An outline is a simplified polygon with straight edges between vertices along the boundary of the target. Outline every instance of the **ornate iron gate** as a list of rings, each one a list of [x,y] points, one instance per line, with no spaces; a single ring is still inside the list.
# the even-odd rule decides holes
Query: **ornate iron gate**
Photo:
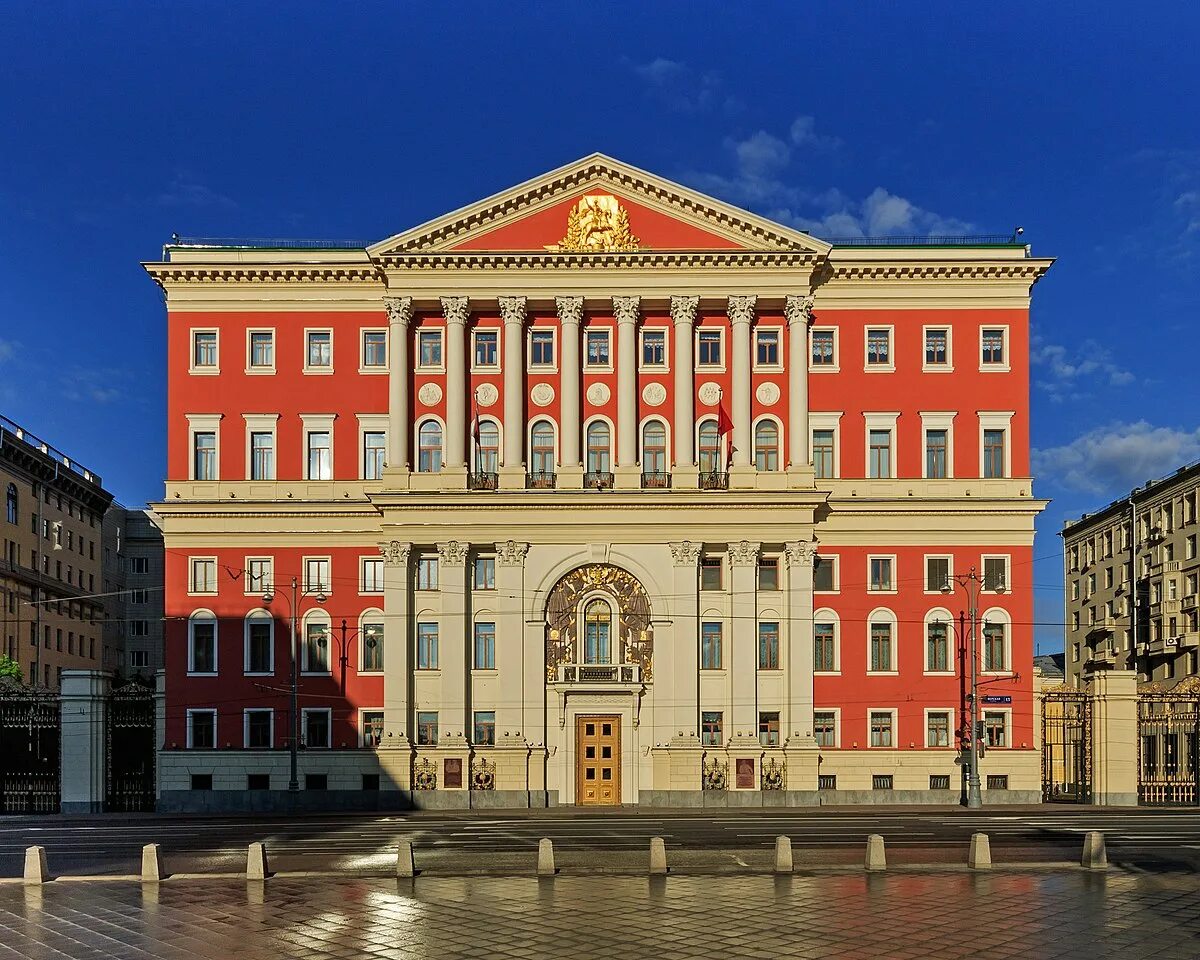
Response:
[[[1200,692],[1182,693],[1138,693],[1138,780],[1139,802],[1149,805],[1200,805],[1200,765],[1196,750],[1200,741]]]
[[[19,687],[0,688],[0,812],[12,814],[57,813],[60,808],[60,701],[56,693]]]
[[[106,727],[106,787],[105,810],[119,812],[149,812],[155,809],[156,796],[155,781],[155,703],[153,690],[137,681],[132,681],[112,691],[109,698]]]
[[[1043,799],[1047,802],[1065,802],[1090,803],[1092,795],[1092,701],[1090,695],[1082,691],[1062,690],[1045,693],[1042,718],[1042,775]]]

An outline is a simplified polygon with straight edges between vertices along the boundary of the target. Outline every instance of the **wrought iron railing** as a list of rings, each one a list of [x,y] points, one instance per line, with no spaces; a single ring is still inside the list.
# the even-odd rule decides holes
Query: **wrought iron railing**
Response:
[[[909,246],[969,246],[1024,245],[1017,234],[992,234],[988,235],[954,235],[904,236],[820,238],[835,246],[868,247]]]
[[[594,471],[589,471],[584,474],[583,484],[585,489],[611,489],[614,485],[614,476],[612,472]]]
[[[1140,693],[1138,697],[1138,784],[1139,802],[1148,805],[1200,805],[1200,758],[1197,753],[1200,742],[1200,696],[1193,692],[1180,694],[1168,692],[1160,694]]]
[[[565,683],[590,682],[623,683],[638,683],[641,678],[641,669],[639,664],[623,663],[625,664],[563,664],[558,667],[558,682]]]
[[[189,247],[231,249],[271,249],[358,250],[365,249],[371,243],[357,240],[328,240],[261,238],[186,237],[185,237],[173,234],[167,247]]]
[[[729,476],[727,472],[713,471],[712,472],[702,473],[699,476],[699,489],[704,490],[728,490]]]
[[[641,483],[642,489],[667,489],[671,487],[671,482],[672,478],[670,472],[660,471],[642,472]]]
[[[10,434],[14,439],[40,452],[65,467],[85,480],[98,486],[102,486],[102,480],[99,475],[74,461],[65,454],[13,421],[0,415],[0,445],[7,441],[3,433]]]
[[[556,486],[556,476],[555,472],[539,471],[527,473],[526,482],[527,489],[554,489]]]
[[[473,472],[468,474],[468,489],[475,490],[493,491],[498,489],[498,474],[494,472]]]

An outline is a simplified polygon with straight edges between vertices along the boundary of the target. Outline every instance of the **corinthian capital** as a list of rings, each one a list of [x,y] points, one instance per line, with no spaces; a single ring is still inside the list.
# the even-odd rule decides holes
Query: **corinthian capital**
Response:
[[[467,558],[469,545],[458,541],[450,541],[437,544],[440,563],[447,565],[464,564]]]
[[[509,540],[496,543],[497,561],[501,566],[520,566],[524,563],[530,544]]]
[[[465,325],[469,318],[469,299],[465,297],[443,297],[440,301],[447,324]]]
[[[702,544],[689,541],[669,543],[674,565],[695,567],[698,563],[702,548]]]
[[[393,540],[379,543],[380,553],[384,559],[386,564],[394,566],[403,566],[407,564],[411,549],[410,543]]]
[[[527,299],[523,296],[498,297],[499,308],[505,324],[521,324],[525,321],[527,309]]]
[[[613,297],[613,304],[614,314],[618,324],[635,324],[640,316],[640,297],[632,296],[625,297]]]
[[[814,297],[810,296],[792,295],[786,297],[784,312],[789,326],[798,323],[810,324],[813,318],[812,313]]]
[[[754,318],[757,297],[753,295],[746,296],[729,296],[727,313],[731,323],[735,325],[742,324],[750,324]]]
[[[817,541],[791,541],[785,543],[785,560],[788,566],[806,566],[811,565],[816,554]]]
[[[685,324],[690,325],[694,323],[699,303],[699,296],[672,296],[670,302],[670,311],[672,320],[675,325]]]
[[[584,302],[583,297],[563,297],[555,297],[556,310],[560,321],[563,325],[579,325],[582,320],[583,306]]]
[[[405,326],[410,322],[413,312],[413,298],[408,296],[400,297],[387,297],[383,300],[390,323]]]
[[[729,551],[731,566],[753,566],[757,564],[759,555],[760,544],[756,542],[742,541],[729,544]]]

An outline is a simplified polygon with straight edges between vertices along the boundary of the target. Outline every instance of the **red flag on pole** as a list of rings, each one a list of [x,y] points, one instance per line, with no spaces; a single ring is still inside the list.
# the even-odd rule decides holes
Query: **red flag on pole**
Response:
[[[717,428],[719,437],[723,438],[730,435],[726,443],[726,465],[728,465],[732,458],[732,435],[733,424],[731,419],[727,413],[724,404],[723,391],[719,394]]]

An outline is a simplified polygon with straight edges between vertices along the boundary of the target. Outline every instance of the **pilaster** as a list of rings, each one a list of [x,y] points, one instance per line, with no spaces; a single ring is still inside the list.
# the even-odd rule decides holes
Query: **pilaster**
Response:
[[[664,644],[655,654],[656,691],[661,691],[660,696],[669,696],[671,707],[671,745],[699,745],[699,622],[698,567],[702,544],[698,542],[683,541],[669,543],[673,564],[672,592],[673,600],[672,646],[668,649]],[[663,660],[670,660],[673,677],[670,687],[665,686],[662,666]]]
[[[676,487],[695,487],[697,473],[694,449],[695,400],[693,331],[699,300],[699,296],[672,296],[670,303],[670,310],[673,324],[674,358],[673,376],[674,380],[674,473],[677,478]]]
[[[385,563],[384,594],[384,626],[385,634],[384,677],[384,732],[380,746],[381,751],[392,749],[409,750],[411,655],[414,639],[411,631],[409,562],[412,543],[393,540],[378,544]],[[406,790],[408,764],[406,760],[403,765]]]
[[[788,470],[807,467],[811,462],[809,452],[810,434],[808,416],[808,397],[809,359],[808,332],[812,319],[813,296],[788,296],[785,301],[785,312],[789,339],[787,360],[789,401],[788,440]]]
[[[384,303],[389,319],[388,347],[389,351],[389,421],[387,441],[387,467],[391,473],[407,473],[410,468],[407,439],[409,431],[408,377],[409,373],[408,342],[408,328],[413,312],[413,297],[385,297]]]
[[[580,391],[581,374],[580,333],[584,301],[582,297],[556,297],[555,302],[560,325],[560,449],[561,467],[573,471],[581,466],[580,451],[581,420]]]
[[[730,728],[731,740],[738,737],[752,737],[757,744],[757,680],[758,658],[756,591],[757,565],[760,543],[741,541],[729,544],[729,559],[731,571],[731,610],[732,620],[729,643],[723,653],[727,660],[732,700],[732,714]]]
[[[439,618],[439,667],[441,675],[441,701],[439,712],[439,729],[448,737],[464,737],[472,729],[468,715],[468,683],[471,663],[473,634],[466,604],[466,572],[469,544],[457,541],[438,542],[438,570],[441,611]]]
[[[813,614],[813,572],[817,543],[808,541],[790,541],[785,544],[785,552],[788,623],[785,667],[787,671],[787,698],[781,721],[781,736],[785,738],[788,755],[788,790],[817,789],[816,743],[813,734],[814,681]]]
[[[613,297],[613,308],[617,323],[618,344],[617,357],[617,400],[618,416],[615,466],[616,486],[626,488],[640,488],[638,461],[637,382],[637,326],[640,315],[640,297]]]
[[[524,488],[525,460],[524,454],[525,430],[524,408],[525,404],[525,376],[524,331],[527,308],[526,298],[522,296],[499,297],[498,302],[503,321],[504,338],[503,363],[504,398],[503,403],[504,428],[503,455],[501,474],[501,485],[506,488]]]
[[[496,557],[495,581],[497,614],[495,659],[499,688],[496,716],[497,737],[521,734],[524,730],[526,656],[534,653],[527,651],[523,642],[524,563],[530,544],[511,540],[495,543]],[[535,696],[538,706],[544,701],[543,686],[540,681],[535,691],[530,691],[529,696]],[[532,656],[538,662],[539,680],[541,656]]]
[[[727,311],[731,326],[732,400],[733,443],[731,486],[753,486],[753,478],[751,415],[751,327],[755,314],[756,296],[738,296],[729,298]]]
[[[465,451],[467,375],[465,345],[470,308],[468,297],[442,297],[441,303],[446,323],[446,409],[445,460],[444,469],[452,473],[464,473],[466,468],[466,455]]]

